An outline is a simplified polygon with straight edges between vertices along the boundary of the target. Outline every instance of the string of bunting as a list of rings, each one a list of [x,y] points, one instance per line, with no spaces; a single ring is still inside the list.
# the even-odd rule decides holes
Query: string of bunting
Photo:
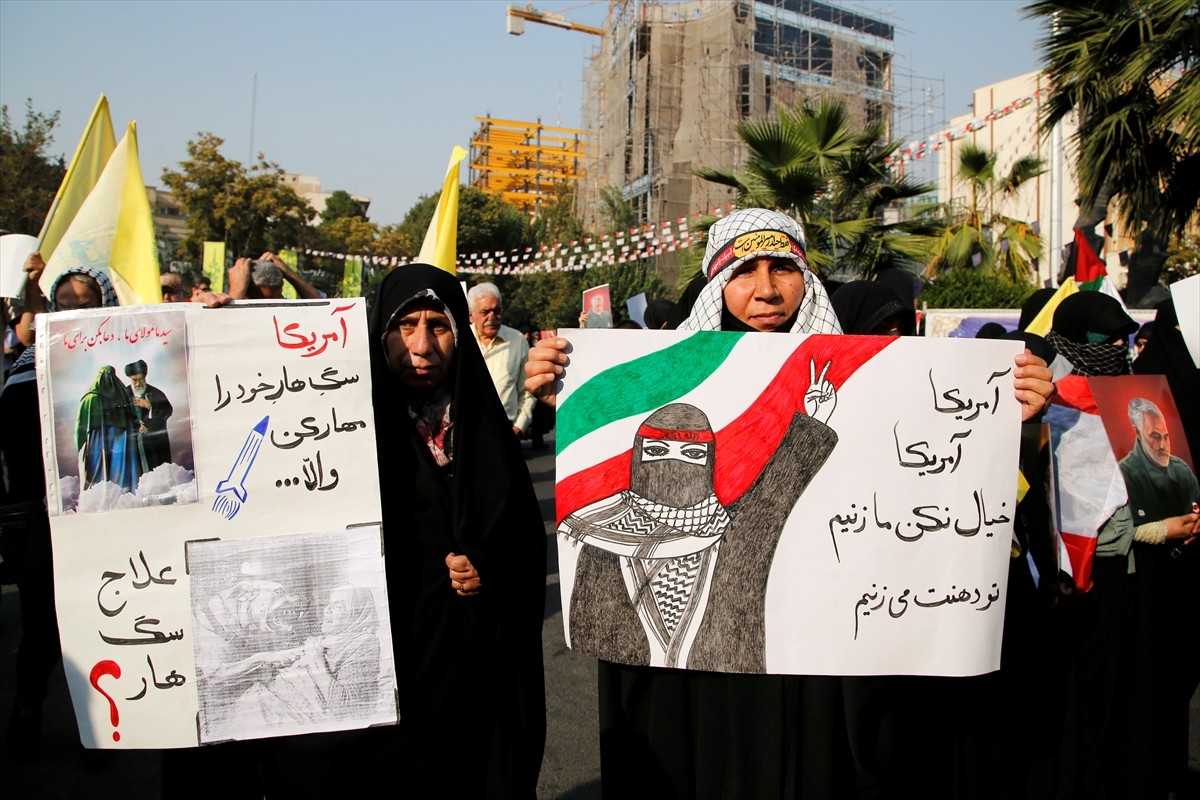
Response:
[[[983,116],[972,119],[963,126],[945,130],[931,135],[922,140],[913,140],[902,146],[884,160],[890,166],[897,166],[921,159],[930,152],[937,152],[947,142],[960,140],[977,131],[987,127],[990,123],[1005,118],[1013,113],[1030,105],[1047,93],[1048,89],[1036,89],[1032,95],[1020,98],[1000,107],[994,109]]]
[[[689,217],[685,216],[612,233],[554,244],[503,251],[459,254],[456,269],[461,274],[516,275],[578,270],[607,265],[628,263],[689,247],[698,238],[689,229]],[[305,255],[342,260],[359,258],[366,264],[385,267],[399,266],[413,262],[416,257],[398,257],[349,254],[310,249],[300,249]],[[724,207],[712,208],[709,214],[720,217],[736,207],[731,203]],[[699,211],[690,218],[700,219]]]

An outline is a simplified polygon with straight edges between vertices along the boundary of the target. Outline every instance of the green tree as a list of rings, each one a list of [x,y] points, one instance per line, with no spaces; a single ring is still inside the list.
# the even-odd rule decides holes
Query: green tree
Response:
[[[33,235],[38,234],[67,169],[62,156],[52,156],[47,153],[53,142],[53,132],[59,121],[59,112],[45,114],[35,111],[31,100],[27,100],[24,125],[18,129],[11,120],[7,105],[0,106],[0,188],[0,230]]]
[[[981,267],[1013,282],[1029,282],[1032,278],[1032,259],[1042,256],[1043,248],[1041,240],[1031,224],[993,211],[1012,199],[1024,184],[1045,171],[1044,162],[1039,158],[1027,156],[1017,159],[1006,175],[996,176],[996,154],[970,143],[964,143],[960,149],[956,177],[970,187],[970,204],[947,224],[934,250],[927,272],[931,276],[943,270],[973,266]]]
[[[315,214],[311,206],[290,188],[280,183],[283,169],[260,154],[257,162],[249,170],[239,161],[228,159],[221,154],[222,139],[210,133],[200,132],[197,140],[189,141],[187,146],[188,158],[180,162],[178,171],[164,169],[162,179],[180,201],[189,222],[189,234],[180,245],[181,255],[193,261],[199,261],[204,241],[224,241],[234,256],[258,256],[264,251],[305,245],[310,229],[308,224]]]
[[[497,196],[488,194],[474,187],[461,187],[459,196],[457,247],[458,253],[492,252],[500,250],[521,249],[532,246],[535,242],[528,218],[522,211]],[[395,230],[414,243],[416,251],[420,249],[440,196],[440,192],[423,196],[411,207]]]
[[[1200,113],[1200,17],[1194,0],[1095,0],[1086,4],[1069,0],[1041,0],[1024,7],[1027,15],[1041,20],[1047,32],[1040,44],[1050,87],[1042,122],[1045,133],[1073,112],[1080,114],[1076,137],[1082,216],[1094,219],[1091,209],[1104,209],[1113,193],[1120,193],[1122,214],[1129,230],[1139,231],[1143,221],[1148,221],[1161,237],[1182,231],[1200,207]]]
[[[923,269],[940,228],[928,205],[914,206],[906,218],[885,223],[884,210],[914,199],[933,188],[892,174],[886,160],[899,144],[885,139],[886,129],[881,122],[860,127],[852,123],[845,103],[828,97],[817,104],[790,108],[782,105],[775,116],[741,122],[735,127],[749,154],[744,167],[739,170],[705,166],[694,171],[699,177],[735,189],[738,206],[773,208],[787,213],[805,223],[810,263],[821,272],[869,275],[889,267]]]
[[[353,198],[349,193],[343,190],[334,190],[326,200],[325,206],[320,215],[322,223],[329,222],[340,219],[356,217],[367,220],[366,204]]]

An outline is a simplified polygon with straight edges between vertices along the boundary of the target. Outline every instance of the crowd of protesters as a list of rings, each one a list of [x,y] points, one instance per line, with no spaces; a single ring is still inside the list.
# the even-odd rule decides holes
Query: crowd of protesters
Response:
[[[1200,579],[1196,480],[1138,517],[1126,506],[1099,531],[1093,587],[1078,587],[1059,562],[1046,451],[1040,436],[1022,436],[1021,469],[1031,487],[1016,509],[1001,670],[974,678],[788,676],[705,672],[598,662],[602,788],[605,797],[751,797],[1163,798],[1196,789],[1188,767],[1188,703],[1200,679],[1200,629],[1187,611],[1188,592]],[[569,336],[516,331],[503,325],[500,290],[483,283],[465,297],[456,278],[427,264],[396,267],[381,284],[370,314],[372,376],[400,721],[395,727],[172,751],[164,757],[164,796],[325,797],[388,790],[406,797],[534,797],[544,747],[545,713],[540,631],[544,610],[546,535],[520,447],[524,437],[540,448],[553,423],[556,387],[569,373]],[[632,328],[903,336],[919,333],[919,278],[899,270],[842,285],[822,281],[809,267],[804,231],[792,218],[766,209],[745,209],[714,224],[701,272],[679,301],[652,300]],[[4,582],[19,584],[22,625],[15,700],[4,747],[21,758],[38,757],[42,705],[59,651],[33,351],[33,317],[41,312],[117,305],[104,272],[68,269],[43,297],[37,283],[44,265],[36,254],[28,262],[25,301],[5,306],[5,382],[0,402],[3,427]],[[1183,429],[1169,434],[1200,449],[1200,376],[1184,344],[1170,299],[1161,304],[1154,324],[1139,330],[1118,301],[1093,291],[1063,300],[1045,338],[1021,330],[1050,295],[1039,291],[1025,307],[1018,331],[980,331],[1025,342],[1025,352],[1016,357],[1012,390],[1026,426],[1039,426],[1057,391],[1071,390],[1071,378],[1136,373],[1165,375],[1181,412]],[[286,282],[299,299],[318,299],[321,293],[274,254],[235,260],[222,293],[163,274],[163,302],[192,301],[215,307],[243,299],[279,300]],[[789,246],[724,257],[736,237],[761,230],[777,233]],[[1146,434],[1144,463],[1129,468],[1153,484],[1175,463]]]

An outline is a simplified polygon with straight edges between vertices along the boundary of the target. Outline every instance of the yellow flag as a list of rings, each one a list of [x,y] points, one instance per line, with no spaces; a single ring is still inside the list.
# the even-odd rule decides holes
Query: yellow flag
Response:
[[[76,266],[85,266],[105,272],[113,283],[121,305],[161,302],[160,270],[152,215],[138,160],[136,124],[131,121],[126,133],[112,154],[95,186],[79,209],[47,264],[39,283],[43,291],[48,294],[55,279],[64,272]]]
[[[440,196],[428,229],[417,261],[433,265],[452,274],[456,274],[457,248],[456,244],[459,191],[459,165],[468,153],[461,146],[454,146]]]
[[[224,242],[203,242],[203,274],[208,278],[213,292],[224,292],[224,286],[226,246]]]
[[[46,217],[39,235],[39,251],[45,260],[49,260],[75,215],[98,180],[110,156],[115,148],[115,137],[106,96],[101,94],[85,129]]]
[[[299,274],[298,259],[298,252],[294,249],[281,249],[278,254],[280,258],[294,273]],[[289,282],[285,280],[282,287],[282,295],[284,299],[294,300],[298,298],[295,287]]]
[[[344,272],[341,287],[341,297],[357,297],[361,295],[362,272],[363,263],[361,258],[355,257],[347,257],[344,263]]]
[[[1026,327],[1024,331],[1043,336],[1051,329],[1054,312],[1062,301],[1067,297],[1079,291],[1073,277],[1068,277],[1060,286],[1057,291],[1049,300],[1043,308]]]

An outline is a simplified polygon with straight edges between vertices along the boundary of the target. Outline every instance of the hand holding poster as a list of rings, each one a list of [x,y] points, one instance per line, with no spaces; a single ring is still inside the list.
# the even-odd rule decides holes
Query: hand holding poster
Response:
[[[559,397],[557,510],[564,619],[570,646],[609,661],[723,671],[813,674],[977,674],[998,668],[1016,479],[1019,409],[1012,395],[1012,359],[1020,344],[837,336],[780,337],[730,333],[593,334],[574,333],[569,376]]]
[[[243,305],[217,310],[191,304],[71,312],[41,316],[36,346],[58,614],[67,677],[85,745],[93,747],[183,747],[211,741],[358,727],[395,720],[394,680],[380,537],[374,427],[363,300]]]

